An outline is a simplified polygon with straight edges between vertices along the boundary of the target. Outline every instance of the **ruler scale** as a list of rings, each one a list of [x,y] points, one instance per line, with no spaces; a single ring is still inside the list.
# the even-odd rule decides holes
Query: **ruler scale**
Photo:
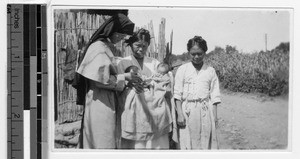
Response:
[[[41,95],[42,87],[42,81],[41,62],[41,53],[42,55],[41,48],[41,8],[40,6],[36,6],[36,24],[37,42],[37,82],[37,127],[39,128],[43,127],[41,125],[42,107],[42,93]],[[37,158],[41,158],[41,129],[37,129]]]
[[[8,151],[8,159],[24,159],[26,153],[26,158],[35,159],[47,158],[47,106],[47,54],[46,5],[41,5],[7,4],[7,62],[8,60],[7,69],[7,87],[8,91],[7,102],[7,125],[8,137],[7,141]],[[24,137],[28,137],[28,143],[26,142],[27,147],[24,148]],[[25,125],[29,127],[24,127]]]
[[[7,62],[8,60],[7,67],[7,79],[8,83],[13,84],[9,81],[11,81],[11,71],[12,71],[10,62],[11,60],[11,47],[10,49],[11,43],[11,24],[11,7],[9,4],[7,7]],[[11,148],[11,123],[9,123],[11,119],[11,106],[12,108],[11,101],[11,87],[9,86],[7,86],[7,93],[8,91],[7,100],[7,142],[7,150],[8,148],[7,157],[10,158],[11,156],[11,151],[8,149]]]
[[[47,100],[48,88],[47,90],[48,82],[48,75],[47,48],[47,29],[46,10],[46,6],[42,5],[41,8],[41,61],[42,81],[42,93],[41,91],[42,97],[42,115],[41,122],[42,120],[41,126],[41,130],[43,130],[41,133],[41,157],[46,159],[48,150],[47,139],[47,131],[44,130],[48,130],[47,121],[48,121],[47,118]]]
[[[8,17],[8,41],[8,69],[8,102],[7,116],[8,126],[8,158],[14,159],[15,158],[20,159],[24,157],[24,152],[23,129],[24,131],[23,122],[24,98],[24,70],[23,37],[23,5],[8,5],[7,15]]]
[[[31,66],[34,71],[31,72],[32,76],[33,82],[32,80],[33,85],[31,91],[32,91],[33,99],[33,103],[30,108],[30,119],[31,125],[30,123],[31,138],[30,142],[32,143],[30,145],[31,149],[30,158],[33,159],[38,159],[37,156],[37,129],[38,131],[37,122],[37,109],[38,105],[37,100],[37,74],[38,62],[37,56],[38,52],[37,51],[37,42],[38,44],[37,37],[36,25],[37,21],[36,10],[36,6],[34,5],[30,5],[32,6],[29,6],[31,12],[30,13],[30,17],[31,25],[30,30],[31,28],[31,39],[32,43],[31,59],[32,63]]]

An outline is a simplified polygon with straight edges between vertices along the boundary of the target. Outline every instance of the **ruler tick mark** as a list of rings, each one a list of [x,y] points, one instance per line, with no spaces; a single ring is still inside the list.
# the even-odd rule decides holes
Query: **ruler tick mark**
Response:
[[[23,33],[20,31],[11,31],[11,33]]]
[[[17,90],[13,90],[10,92],[21,92],[23,91]]]
[[[12,151],[23,151],[20,149],[12,149]]]
[[[12,118],[12,122],[23,122],[23,120],[13,119]]]

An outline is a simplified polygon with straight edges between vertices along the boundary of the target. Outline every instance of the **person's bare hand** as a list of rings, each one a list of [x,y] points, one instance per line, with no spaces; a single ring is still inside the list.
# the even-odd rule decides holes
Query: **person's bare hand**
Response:
[[[131,73],[125,73],[125,78],[128,82],[127,86],[133,89],[133,91],[134,89],[137,94],[138,92],[138,94],[143,92],[144,91],[143,82],[143,81],[137,73],[129,72]]]
[[[139,83],[131,83],[133,88],[137,94],[139,94],[143,92],[144,91],[144,87],[142,83],[141,82]]]
[[[215,122],[215,126],[217,129],[219,125],[219,121],[217,117],[216,116],[214,118]]]
[[[179,128],[184,128],[186,126],[186,122],[185,118],[183,114],[178,114],[177,120],[177,124]]]

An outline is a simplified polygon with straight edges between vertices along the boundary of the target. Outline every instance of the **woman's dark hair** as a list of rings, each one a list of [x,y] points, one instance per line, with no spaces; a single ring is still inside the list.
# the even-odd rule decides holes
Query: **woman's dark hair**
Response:
[[[130,38],[125,41],[125,43],[127,43],[129,45],[134,44],[132,43],[136,42],[140,40],[143,40],[149,43],[147,44],[150,44],[151,37],[149,31],[145,29],[142,28],[135,32],[133,34]]]
[[[189,52],[191,48],[195,45],[197,45],[199,47],[205,52],[208,50],[206,41],[200,36],[194,36],[194,38],[190,39],[187,44],[187,49]]]

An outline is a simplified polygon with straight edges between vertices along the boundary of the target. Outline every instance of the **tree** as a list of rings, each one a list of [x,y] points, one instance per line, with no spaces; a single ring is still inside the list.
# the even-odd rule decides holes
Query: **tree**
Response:
[[[281,43],[274,49],[278,50],[282,50],[284,52],[288,52],[289,50],[289,42],[283,42]]]
[[[222,47],[216,46],[213,52],[218,53],[225,53],[225,51]]]
[[[239,51],[237,51],[235,46],[226,45],[225,52],[228,54],[230,54],[238,52]]]

